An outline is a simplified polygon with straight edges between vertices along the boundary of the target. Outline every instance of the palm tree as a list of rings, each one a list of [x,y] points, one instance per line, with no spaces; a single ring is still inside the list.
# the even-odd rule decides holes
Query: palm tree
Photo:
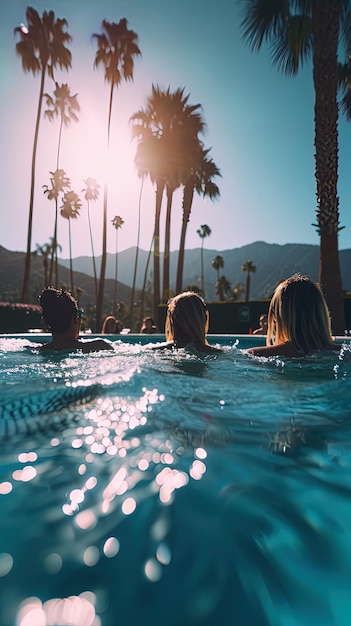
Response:
[[[122,217],[116,215],[112,221],[112,223],[116,230],[116,236],[115,259],[115,271],[114,292],[113,305],[115,313],[116,315],[117,313],[117,283],[118,261],[118,229],[121,228],[124,223],[124,221]]]
[[[27,26],[23,25],[16,27],[14,32],[19,34],[20,40],[16,45],[16,51],[21,57],[24,72],[40,73],[41,77],[33,146],[31,168],[31,180],[26,254],[21,301],[25,303],[27,300],[30,274],[32,229],[35,185],[36,161],[37,147],[46,73],[54,80],[54,70],[58,66],[61,70],[71,68],[71,52],[64,44],[71,42],[71,36],[64,30],[67,25],[66,19],[56,19],[53,11],[43,12],[42,19],[34,8],[28,7],[26,11]]]
[[[156,196],[154,236],[154,318],[157,314],[157,307],[160,302],[160,218],[163,194],[165,189],[167,193],[167,205],[165,233],[163,287],[163,296],[166,300],[169,289],[169,266],[171,214],[173,191],[189,176],[190,166],[188,154],[190,154],[189,146],[193,146],[197,139],[198,134],[203,131],[204,124],[200,115],[197,111],[201,105],[188,105],[189,95],[184,96],[184,89],[178,89],[172,93],[169,88],[164,91],[152,84],[152,93],[147,99],[146,108],[138,111],[129,118],[133,123],[132,134],[133,138],[137,137],[139,141],[136,154],[135,161],[140,176],[149,176],[151,181],[156,187]]]
[[[32,253],[32,257],[41,256],[43,260],[44,276],[44,288],[49,286],[48,278],[49,272],[48,273],[49,265],[49,259],[51,255],[53,247],[53,240],[52,237],[50,243],[46,243],[42,245],[36,243],[36,249]]]
[[[73,296],[74,294],[73,266],[72,251],[71,226],[71,219],[77,219],[82,205],[78,195],[74,191],[70,190],[71,191],[66,192],[63,198],[63,202],[61,210],[61,216],[68,219],[69,233],[69,243],[70,265],[70,289]]]
[[[223,276],[218,277],[218,279],[215,286],[215,292],[219,299],[219,301],[224,301],[225,299],[225,295],[229,294],[231,291],[231,285],[230,283],[225,276],[221,275]]]
[[[109,149],[110,143],[110,132],[114,89],[119,87],[123,79],[126,81],[133,81],[134,57],[142,54],[138,46],[138,36],[134,31],[127,29],[128,21],[124,18],[117,23],[111,22],[105,19],[102,23],[103,34],[92,34],[97,41],[98,48],[96,54],[94,64],[94,68],[98,68],[101,64],[105,70],[105,79],[110,85],[109,109],[108,113],[107,132],[107,149]],[[102,251],[100,274],[96,307],[96,327],[101,328],[107,253],[107,216],[108,182],[106,177],[104,187]]]
[[[251,279],[250,274],[256,272],[256,266],[254,266],[251,260],[249,260],[243,264],[241,268],[243,272],[247,272],[246,282],[245,297],[245,301],[248,302],[250,298],[250,287]]]
[[[203,146],[199,146],[198,155],[198,159],[184,185],[183,197],[183,201],[182,205],[183,209],[182,225],[180,238],[176,284],[176,293],[180,293],[182,288],[183,272],[185,248],[185,241],[188,223],[189,223],[193,199],[195,191],[204,197],[208,197],[213,200],[219,197],[220,193],[218,186],[214,183],[213,178],[221,175],[220,171],[212,159],[207,158],[209,150],[204,150]],[[201,236],[203,245],[203,238],[198,229],[197,233]]]
[[[201,288],[203,296],[204,297],[205,296],[204,287],[204,272],[203,253],[204,239],[209,236],[211,235],[211,230],[209,226],[205,224],[201,225],[200,229],[197,230],[197,233],[201,239]]]
[[[87,202],[87,209],[90,238],[92,253],[93,271],[94,277],[95,299],[95,303],[96,305],[98,290],[97,282],[96,261],[94,252],[94,248],[92,231],[90,215],[90,201],[95,201],[98,199],[100,186],[94,178],[89,177],[83,181],[86,185],[86,189],[81,190],[85,193],[84,197]]]
[[[273,55],[273,62],[288,76],[295,75],[308,57],[312,55],[315,98],[314,115],[315,143],[315,169],[317,204],[317,229],[320,240],[320,258],[319,281],[323,288],[332,317],[333,333],[344,334],[344,312],[338,248],[339,214],[339,200],[337,194],[338,166],[338,134],[337,130],[338,116],[337,92],[338,88],[338,69],[337,54],[341,38],[348,54],[351,47],[350,10],[351,4],[350,0],[277,0],[271,3],[264,0],[250,0],[246,3],[245,16],[242,22],[243,38],[248,41],[254,51],[258,51],[265,40],[270,44]]]
[[[70,189],[70,180],[63,169],[56,169],[55,172],[49,172],[51,176],[50,181],[51,185],[50,189],[47,185],[43,185],[44,192],[49,200],[55,199],[56,212],[58,205],[58,198],[60,193],[64,194],[66,189]],[[53,241],[51,251],[51,255],[49,277],[49,283],[52,284],[52,279],[54,260],[55,258],[55,275],[56,287],[59,287],[58,269],[57,252],[58,247],[57,242],[57,232],[56,217],[55,219],[55,225]]]
[[[69,88],[67,84],[60,85],[56,82],[56,87],[53,93],[53,97],[47,93],[44,94],[48,108],[44,114],[51,122],[56,117],[60,117],[56,165],[56,170],[59,170],[59,161],[63,126],[68,126],[72,120],[78,122],[78,118],[76,114],[80,109],[76,94],[72,96]],[[51,280],[53,262],[55,261],[55,270],[56,286],[58,286],[58,271],[57,248],[55,244],[57,240],[58,208],[58,200],[56,196],[55,201],[55,215],[54,228],[53,245],[51,255],[50,282]]]
[[[204,123],[198,110],[202,105],[188,105],[189,94],[184,97],[184,89],[178,89],[172,94],[168,89],[165,95],[168,100],[162,104],[166,108],[169,119],[169,135],[167,139],[169,154],[169,169],[166,183],[167,205],[165,227],[164,261],[163,268],[163,302],[170,297],[170,243],[172,202],[174,190],[187,181],[194,167],[194,160],[198,158],[198,154],[201,144],[197,135],[204,132]]]
[[[222,256],[218,255],[212,259],[211,264],[212,268],[216,270],[217,272],[217,280],[219,283],[220,276],[219,272],[224,266],[224,261]]]

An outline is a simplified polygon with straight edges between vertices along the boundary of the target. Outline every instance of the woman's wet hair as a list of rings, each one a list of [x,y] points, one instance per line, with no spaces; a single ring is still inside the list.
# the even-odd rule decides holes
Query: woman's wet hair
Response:
[[[167,341],[173,340],[176,346],[183,347],[191,343],[207,343],[205,336],[208,331],[209,319],[207,307],[201,296],[194,292],[188,291],[177,295],[168,302],[168,307],[165,325],[165,333]]]
[[[267,344],[275,344],[287,341],[291,342],[301,354],[307,354],[313,351],[328,349],[332,341],[330,317],[326,303],[320,287],[306,276],[296,274],[278,285],[271,300],[268,317]]]
[[[39,301],[42,308],[42,316],[47,329],[51,332],[65,332],[69,328],[71,321],[74,316],[79,317],[80,313],[77,302],[73,296],[68,292],[64,290],[58,290],[52,287],[50,287],[43,290],[39,297]]]

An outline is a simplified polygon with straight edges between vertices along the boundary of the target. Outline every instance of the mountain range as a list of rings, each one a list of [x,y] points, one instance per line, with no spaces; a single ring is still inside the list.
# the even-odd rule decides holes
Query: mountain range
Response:
[[[216,300],[215,285],[217,278],[217,272],[211,267],[211,260],[219,254],[224,260],[224,267],[220,270],[220,274],[226,276],[233,288],[237,283],[246,282],[246,275],[241,268],[246,261],[251,260],[256,269],[255,273],[251,275],[251,299],[270,298],[274,289],[279,282],[295,273],[307,274],[312,280],[318,281],[319,265],[319,246],[304,244],[288,244],[282,245],[272,244],[259,241],[237,248],[220,251],[204,248],[203,252],[204,262],[204,283],[207,300]],[[201,284],[201,248],[196,248],[185,251],[183,279],[183,286]],[[130,248],[118,253],[118,279],[127,285],[132,285],[136,248]],[[343,289],[351,292],[351,249],[339,251]],[[139,250],[136,284],[138,289],[142,288],[148,253],[143,250]],[[92,275],[92,259],[88,257],[77,257],[74,261],[74,269],[82,273]],[[171,288],[175,289],[178,250],[170,253],[170,276]],[[115,254],[109,254],[107,260],[106,277],[112,279],[115,271]],[[149,266],[149,278],[151,279],[153,263],[151,256]],[[69,260],[61,258],[60,263],[69,268]],[[100,269],[100,257],[97,262],[98,271]],[[162,272],[162,255],[161,257],[161,274]]]
[[[226,277],[233,287],[239,283],[245,283],[246,275],[241,268],[244,263],[251,260],[257,271],[251,275],[251,284],[250,299],[270,298],[275,287],[279,282],[297,272],[308,275],[313,280],[318,281],[319,259],[319,249],[318,245],[300,244],[269,244],[259,241],[237,248],[220,251],[203,248],[205,296],[208,301],[216,300],[215,289],[217,273],[211,266],[212,259],[219,254],[223,258],[224,266],[219,272]],[[20,295],[23,277],[24,261],[24,252],[9,251],[0,246],[0,300],[8,301],[10,292],[12,302],[15,294]],[[118,299],[129,302],[135,262],[136,248],[133,247],[118,253]],[[94,287],[92,257],[87,256],[73,258],[75,286],[83,290],[84,295],[82,304],[86,306],[89,300],[93,301]],[[183,286],[201,285],[201,248],[196,248],[185,251]],[[44,286],[43,257],[37,256],[32,258],[32,266],[30,286],[31,302],[36,303],[38,294]],[[340,261],[343,290],[351,293],[351,249],[340,251]],[[114,286],[115,264],[115,254],[108,254],[106,272],[106,298],[112,299]],[[137,289],[142,289],[148,252],[139,249],[136,283]],[[69,285],[69,259],[59,259],[60,269],[59,279],[62,284]],[[171,289],[175,288],[178,251],[170,253],[170,269]],[[153,259],[151,256],[149,265],[148,278],[152,278]],[[96,257],[97,274],[100,270],[101,257]],[[162,273],[162,254],[161,256],[161,275]]]

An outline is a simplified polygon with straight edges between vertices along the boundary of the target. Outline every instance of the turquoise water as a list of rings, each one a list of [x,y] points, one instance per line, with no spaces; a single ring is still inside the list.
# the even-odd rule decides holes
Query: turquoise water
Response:
[[[35,354],[37,337],[1,337],[0,342],[0,626],[232,626],[349,626],[351,609],[351,350],[348,342],[340,353],[329,353],[318,358],[258,360],[240,352],[240,348],[259,343],[262,338],[211,337],[226,348],[221,355],[202,358],[180,351],[176,354],[145,350],[138,337],[114,338],[115,353],[42,355]]]

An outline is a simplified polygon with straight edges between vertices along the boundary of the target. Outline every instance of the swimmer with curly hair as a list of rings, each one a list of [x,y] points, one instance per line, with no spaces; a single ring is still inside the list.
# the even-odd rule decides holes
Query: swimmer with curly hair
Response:
[[[52,340],[39,348],[40,352],[52,350],[52,351],[75,350],[79,349],[83,352],[94,352],[102,350],[114,350],[113,346],[105,340],[99,339],[83,341],[79,338],[80,325],[83,312],[78,306],[77,302],[73,296],[68,292],[64,290],[58,290],[52,287],[43,290],[39,297],[39,301],[42,309],[42,315],[45,325],[52,335]]]

